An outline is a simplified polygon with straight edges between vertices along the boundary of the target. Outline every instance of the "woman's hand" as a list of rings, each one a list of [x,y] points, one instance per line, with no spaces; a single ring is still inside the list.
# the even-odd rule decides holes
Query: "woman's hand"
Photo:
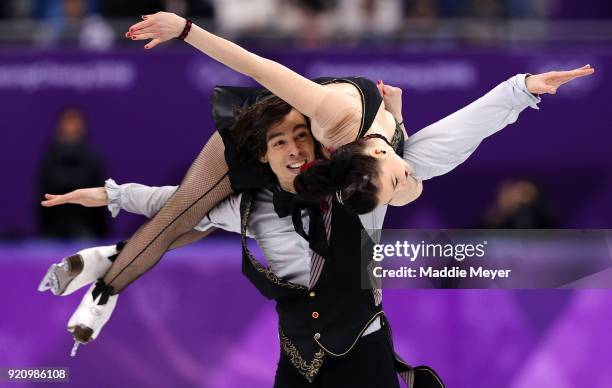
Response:
[[[396,119],[401,121],[402,115],[402,90],[399,88],[387,85],[384,84],[382,80],[377,80],[377,87],[383,99],[385,106],[386,110],[390,112]]]
[[[185,27],[186,21],[185,19],[175,14],[166,12],[157,12],[155,15],[142,15],[142,21],[131,26],[125,36],[130,39],[135,40],[145,40],[150,39],[152,40],[143,47],[147,50],[154,47],[163,42],[179,37]]]
[[[581,68],[569,71],[553,71],[527,77],[525,82],[526,86],[530,93],[535,94],[555,94],[558,88],[562,85],[576,78],[593,74],[595,70],[590,65],[586,65]]]
[[[61,195],[45,194],[46,200],[40,202],[43,207],[51,207],[68,203],[81,205],[87,207],[98,207],[108,205],[108,198],[106,190],[104,187],[98,187],[96,188],[78,189],[66,194]]]

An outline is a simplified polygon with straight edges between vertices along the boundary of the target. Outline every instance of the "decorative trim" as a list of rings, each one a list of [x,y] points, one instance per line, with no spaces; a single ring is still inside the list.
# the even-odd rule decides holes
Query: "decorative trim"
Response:
[[[270,270],[262,265],[252,254],[249,250],[247,246],[246,233],[248,221],[252,207],[253,201],[250,197],[246,202],[246,206],[244,216],[241,222],[241,237],[243,249],[246,253],[251,263],[257,271],[264,274],[269,281],[280,286],[300,290],[308,290],[308,288],[302,285],[286,281],[276,275]]]
[[[354,347],[362,336],[365,331],[376,318],[382,315],[384,316],[384,311],[381,310],[373,315],[370,319],[364,326],[359,333],[351,345],[345,352],[341,353],[336,353],[332,352],[322,345],[317,338],[313,338],[319,347],[320,346],[324,351],[332,356],[337,357],[342,357],[349,353]]]
[[[315,353],[314,357],[310,362],[303,359],[298,350],[288,337],[284,334],[279,325],[279,336],[281,343],[281,347],[293,365],[298,371],[301,374],[306,378],[309,383],[313,382],[323,363],[325,353],[320,349]]]

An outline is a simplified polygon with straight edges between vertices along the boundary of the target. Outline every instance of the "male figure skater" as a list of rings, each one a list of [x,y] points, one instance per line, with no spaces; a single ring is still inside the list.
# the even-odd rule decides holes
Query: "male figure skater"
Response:
[[[363,229],[381,229],[387,206],[380,207],[371,213],[358,216],[346,211],[335,198],[329,198],[326,206],[310,206],[297,217],[283,217],[302,204],[289,194],[293,191],[292,178],[296,173],[294,166],[314,160],[315,144],[304,117],[293,109],[280,123],[269,128],[260,140],[265,144],[263,155],[258,155],[263,163],[267,163],[278,180],[278,187],[234,195],[213,209],[195,229],[205,231],[218,227],[243,234],[243,272],[265,297],[276,299],[282,352],[275,383],[277,387],[347,386],[358,387],[397,387],[396,368],[410,387],[436,387],[443,386],[436,374],[427,367],[411,368],[392,353],[388,328],[380,303],[380,292],[361,289],[360,243],[355,242]],[[446,173],[464,161],[476,148],[482,139],[516,120],[520,112],[528,106],[536,107],[539,98],[531,94],[525,84],[525,75],[518,75],[498,86],[482,98],[448,117],[418,132],[405,145],[405,156],[417,179],[426,179]],[[99,206],[107,204],[114,213],[119,208],[149,216],[154,215],[174,192],[175,187],[150,188],[133,184],[118,186],[109,180],[105,188],[87,189],[50,199],[52,205],[69,202]],[[246,235],[254,237],[264,252],[270,268],[265,268],[254,259],[246,245]],[[73,318],[89,312],[92,307],[101,308],[89,291]],[[111,310],[101,311],[107,321]],[[93,330],[100,332],[101,324]]]

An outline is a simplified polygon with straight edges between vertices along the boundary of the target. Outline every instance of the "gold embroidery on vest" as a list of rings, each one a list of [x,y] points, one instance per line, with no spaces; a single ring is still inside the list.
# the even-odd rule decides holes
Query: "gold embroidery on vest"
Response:
[[[301,285],[286,281],[280,278],[271,271],[263,266],[250,252],[247,247],[246,233],[248,221],[252,207],[253,202],[252,198],[247,201],[245,212],[243,218],[241,222],[241,236],[243,248],[252,264],[256,269],[259,272],[264,274],[268,280],[277,285],[293,289],[303,290],[307,290],[307,287]]]
[[[323,359],[325,354],[321,348],[316,352],[312,361],[307,361],[303,359],[295,346],[288,337],[285,336],[279,326],[279,335],[282,349],[288,357],[290,361],[307,380],[312,383],[323,363]]]

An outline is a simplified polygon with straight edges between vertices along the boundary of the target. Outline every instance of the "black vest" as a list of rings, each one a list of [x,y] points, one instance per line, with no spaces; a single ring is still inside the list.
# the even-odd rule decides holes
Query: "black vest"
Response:
[[[280,279],[256,260],[246,247],[246,228],[254,197],[253,192],[244,191],[242,195],[241,208],[243,251],[242,271],[261,293],[267,298],[277,300],[276,309],[279,316],[279,333],[283,349],[290,357],[299,357],[304,361],[317,363],[317,359],[322,359],[324,353],[336,357],[344,356],[352,349],[363,332],[376,317],[382,314],[381,307],[374,304],[373,290],[361,288],[361,276],[367,272],[361,270],[361,246],[356,242],[361,236],[363,228],[359,218],[349,212],[337,202],[331,207],[332,215],[330,244],[331,257],[326,260],[320,278],[312,289]],[[368,238],[364,243],[370,245],[374,243]],[[368,252],[372,252],[371,246]]]
[[[262,265],[248,250],[246,233],[249,216],[254,204],[255,191],[247,190],[242,193],[240,208],[242,248],[243,252],[242,272],[266,298],[277,300],[276,310],[279,316],[279,336],[282,350],[300,373],[309,381],[313,381],[323,363],[324,356],[343,357],[351,351],[371,322],[380,317],[391,348],[393,348],[391,330],[380,305],[376,307],[372,289],[362,289],[362,281],[368,281],[367,272],[363,267],[368,265],[368,260],[362,260],[361,252],[372,252],[372,241],[365,232],[359,218],[335,201],[331,208],[332,214],[330,240],[329,244],[331,255],[325,262],[320,277],[312,289],[283,280]],[[409,388],[444,388],[442,381],[432,369],[426,366],[412,367],[394,352],[395,366],[402,379]]]

